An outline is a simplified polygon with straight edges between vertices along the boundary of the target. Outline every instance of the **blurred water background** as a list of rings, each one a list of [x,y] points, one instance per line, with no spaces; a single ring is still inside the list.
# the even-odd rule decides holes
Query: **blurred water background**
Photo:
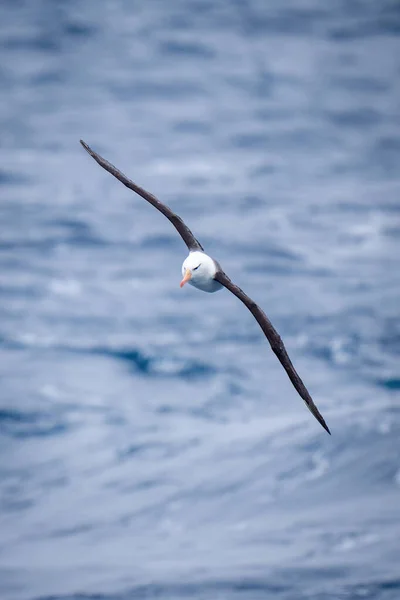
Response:
[[[0,359],[0,596],[1,600],[74,599],[251,600],[400,599],[400,321],[400,200],[400,5],[398,1],[236,0],[104,1],[3,0],[0,5],[0,212]],[[80,137],[181,214],[210,254],[220,260],[227,273],[263,307],[280,332],[299,371],[333,432],[330,438],[305,409],[248,310],[226,290],[211,296],[178,284],[186,248],[168,220],[102,170],[81,150]]]

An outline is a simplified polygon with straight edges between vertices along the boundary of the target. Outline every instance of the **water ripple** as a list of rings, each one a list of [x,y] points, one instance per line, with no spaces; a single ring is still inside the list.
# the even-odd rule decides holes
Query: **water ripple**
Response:
[[[137,3],[126,1],[96,3],[5,1],[0,3],[1,93],[0,390],[0,597],[8,600],[156,598],[314,600],[366,598],[398,600],[399,478],[399,209],[399,11],[397,2],[298,2],[287,0],[221,2],[213,0]],[[78,143],[81,137],[176,211],[240,286],[263,307],[285,342],[290,356],[334,434],[329,438],[300,401],[250,312],[228,292],[206,295],[188,286],[179,291],[180,267],[187,250],[171,224],[90,160]]]

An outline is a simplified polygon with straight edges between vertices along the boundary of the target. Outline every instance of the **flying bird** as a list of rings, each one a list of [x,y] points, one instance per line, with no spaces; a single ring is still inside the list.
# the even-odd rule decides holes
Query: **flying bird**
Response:
[[[202,246],[180,217],[153,195],[136,184],[110,163],[89,147],[84,141],[80,140],[81,145],[97,163],[127,187],[142,197],[163,214],[173,224],[188,248],[189,254],[182,264],[182,279],[179,287],[183,287],[187,283],[203,291],[211,293],[218,291],[224,287],[234,294],[249,310],[254,316],[266,337],[273,351],[282,365],[297,392],[304,401],[307,407],[324,429],[330,434],[330,430],[293,365],[280,336],[264,312],[244,291],[234,284],[215,259],[206,254]]]

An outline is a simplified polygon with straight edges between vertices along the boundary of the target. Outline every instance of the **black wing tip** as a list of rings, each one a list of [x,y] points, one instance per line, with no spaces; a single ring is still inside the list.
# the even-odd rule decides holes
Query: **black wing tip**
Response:
[[[315,418],[325,430],[331,436],[331,432],[325,420],[314,403],[311,401],[310,403],[311,398],[308,398],[305,402],[307,407]]]
[[[331,435],[331,432],[329,428],[325,422],[320,424],[322,424],[322,425],[329,435]]]
[[[321,425],[330,436],[331,434],[331,432],[329,428],[324,419],[320,413],[316,414],[313,413],[316,418]]]
[[[80,138],[80,143],[86,151],[90,154],[92,154],[92,151],[88,144],[81,139]]]
[[[81,139],[80,138],[80,143],[87,153],[101,166],[107,170],[110,170],[104,165],[108,164],[111,168],[113,166],[104,159],[98,154],[85,142]],[[115,166],[112,168],[116,170]]]

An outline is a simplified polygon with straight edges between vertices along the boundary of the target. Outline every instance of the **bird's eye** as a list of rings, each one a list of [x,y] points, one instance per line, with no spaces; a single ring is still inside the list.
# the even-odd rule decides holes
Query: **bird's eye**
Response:
[[[192,271],[193,271],[197,270],[200,266],[199,264],[198,266],[193,268]]]

